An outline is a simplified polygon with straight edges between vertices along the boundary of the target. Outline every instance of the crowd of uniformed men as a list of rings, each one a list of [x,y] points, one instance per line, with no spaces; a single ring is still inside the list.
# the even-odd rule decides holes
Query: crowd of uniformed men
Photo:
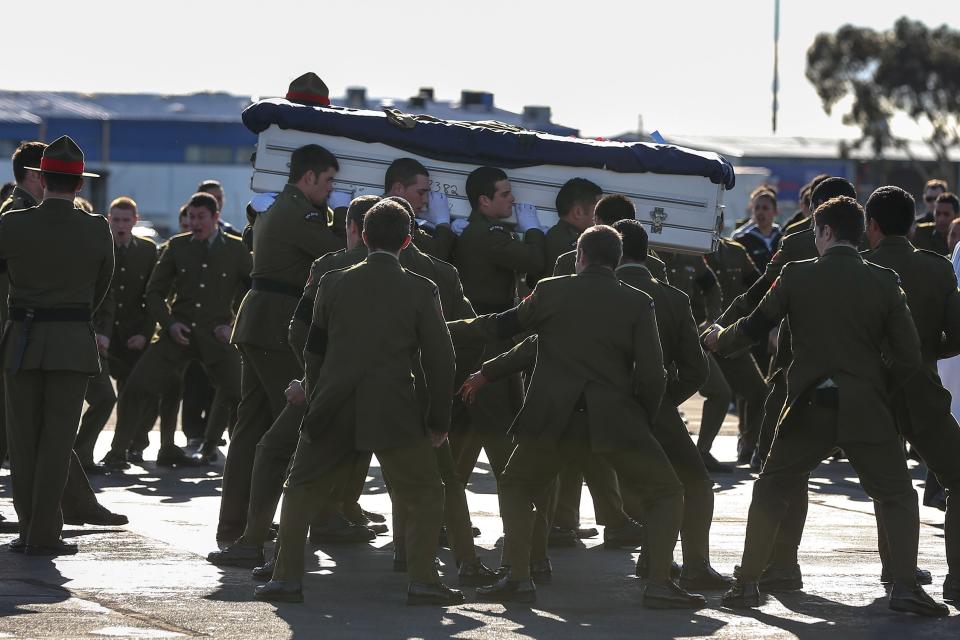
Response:
[[[781,231],[775,189],[763,186],[751,196],[751,215],[709,255],[654,254],[630,200],[577,177],[566,182],[555,196],[559,222],[544,230],[533,208],[515,204],[507,172],[479,167],[465,181],[471,216],[456,222],[421,162],[400,157],[386,169],[383,196],[361,196],[334,210],[332,189],[340,164],[327,149],[309,144],[292,152],[288,185],[274,198],[254,198],[242,237],[219,220],[223,194],[216,181],[205,182],[181,209],[181,232],[160,247],[134,234],[138,205],[128,196],[113,200],[105,218],[85,211],[78,197],[85,175],[82,150],[66,135],[51,144],[25,143],[13,155],[16,186],[1,207],[0,258],[5,266],[3,356],[6,440],[19,533],[9,550],[44,557],[78,552],[61,538],[63,523],[123,524],[127,518],[100,507],[84,473],[118,472],[141,460],[151,426],[160,418],[160,466],[208,465],[229,430],[214,564],[252,568],[258,600],[301,601],[305,539],[318,543],[367,541],[388,529],[382,517],[358,506],[374,452],[393,501],[394,570],[409,573],[409,604],[457,604],[465,597],[440,581],[435,560],[438,543],[452,548],[460,585],[475,585],[480,600],[534,602],[537,584],[553,576],[547,549],[599,534],[578,524],[581,487],[588,483],[606,548],[641,548],[635,572],[644,580],[643,604],[655,608],[696,608],[706,601],[697,591],[721,589],[727,607],[758,606],[762,592],[803,588],[797,554],[806,515],[808,474],[829,455],[848,457],[875,505],[883,582],[891,585],[890,608],[938,617],[948,610],[922,590],[932,576],[917,566],[918,502],[906,466],[904,439],[948,493],[960,484],[960,432],[935,363],[960,352],[960,294],[947,254],[960,237],[960,203],[941,180],[927,183],[925,216],[915,221],[913,196],[895,186],[880,187],[860,206],[853,186],[845,179],[820,175],[801,191],[801,212]],[[711,567],[709,539],[714,503],[711,474],[732,472],[709,452],[731,406],[740,416],[737,463],[757,470],[742,562],[729,578]],[[500,569],[489,569],[477,556],[465,487],[483,449],[497,481],[505,537]],[[946,510],[944,599],[960,600],[960,527],[941,490],[924,498]],[[308,73],[292,83],[288,98],[306,104],[329,104],[325,85]],[[677,407],[698,391],[706,398],[696,444]],[[97,465],[93,447],[116,402],[117,420],[110,451]],[[174,444],[180,395],[190,449]],[[679,535],[683,563],[672,562]],[[279,530],[272,522],[282,498]],[[272,558],[263,546],[276,537]]]

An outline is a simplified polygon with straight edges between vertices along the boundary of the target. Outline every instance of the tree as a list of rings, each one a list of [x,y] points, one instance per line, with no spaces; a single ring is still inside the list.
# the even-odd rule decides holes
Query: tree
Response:
[[[835,33],[819,33],[808,50],[806,76],[816,89],[826,113],[830,114],[837,103],[849,95],[853,98],[849,112],[843,115],[843,123],[857,125],[863,134],[854,147],[869,143],[878,157],[885,149],[894,148],[910,153],[906,142],[891,129],[891,119],[898,112],[904,113],[931,132],[926,141],[933,151],[946,176],[948,169],[948,151],[960,145],[960,32],[943,25],[931,30],[921,22],[901,17],[891,30],[879,32],[872,29],[850,25],[843,26]]]

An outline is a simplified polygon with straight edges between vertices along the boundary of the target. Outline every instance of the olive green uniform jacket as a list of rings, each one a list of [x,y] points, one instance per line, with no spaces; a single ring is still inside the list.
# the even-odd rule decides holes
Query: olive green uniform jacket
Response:
[[[475,211],[470,215],[468,224],[457,242],[454,263],[458,268],[466,296],[479,313],[502,312],[515,304],[517,279],[518,274],[541,272],[545,268],[544,245],[544,233],[539,229],[531,229],[524,234],[523,240],[518,240],[501,221],[491,219]]]
[[[6,267],[10,278],[10,306],[35,310],[73,308],[95,313],[107,294],[114,267],[113,245],[108,223],[102,216],[76,209],[71,201],[50,198],[35,207],[11,211],[0,217],[0,259]],[[23,370],[62,370],[96,374],[100,372],[100,359],[91,322],[33,322],[19,368]],[[4,364],[7,371],[16,368],[23,343],[24,322],[7,322],[4,333]]]
[[[516,438],[550,447],[559,441],[579,403],[584,401],[588,413],[590,441],[595,452],[637,449],[657,413],[665,390],[666,380],[653,302],[650,296],[618,280],[612,269],[589,267],[579,274],[545,279],[518,306],[502,313],[449,323],[456,342],[480,339],[501,339],[528,331],[538,333],[537,361],[523,405],[510,430]]]
[[[308,409],[302,428],[312,440],[326,437],[325,432],[336,426],[345,405],[350,404],[355,418],[355,445],[357,449],[373,451],[413,445],[426,436],[426,429],[443,434],[449,430],[455,363],[453,347],[443,318],[438,288],[433,282],[402,267],[396,257],[382,252],[374,252],[358,265],[326,273],[319,281],[311,328],[305,352]],[[416,390],[414,368],[418,353],[424,377],[428,408],[424,410]]]
[[[864,254],[866,260],[893,270],[898,274],[920,339],[923,367],[909,382],[909,398],[903,404],[912,423],[918,427],[934,424],[950,413],[951,398],[949,392],[943,388],[936,365],[938,359],[955,355],[960,351],[960,293],[957,288],[957,279],[950,261],[935,253],[913,247],[905,236],[890,236],[883,239],[875,249]]]
[[[929,222],[917,224],[914,233],[912,243],[916,248],[926,250],[946,257],[950,256],[946,237],[937,231],[935,223]]]
[[[559,258],[563,255],[572,251],[575,253],[577,241],[582,232],[561,218],[554,226],[549,229],[545,235],[545,261],[544,270],[537,274],[528,274],[526,282],[529,287],[533,288],[540,279],[554,275],[568,275],[555,273],[554,269]]]
[[[0,206],[0,215],[8,211],[31,208],[39,204],[35,198],[25,190],[18,186],[13,189],[10,195]],[[9,283],[8,274],[5,272],[0,275],[0,323],[5,322],[8,314],[8,305]]]
[[[239,310],[231,341],[235,344],[245,344],[264,349],[286,350],[288,325],[296,307],[313,261],[327,253],[344,248],[344,241],[333,233],[326,211],[319,211],[296,186],[288,184],[265,213],[260,216],[253,228],[253,259],[250,274],[252,288],[245,296]]]
[[[553,276],[566,275],[574,275],[576,272],[576,251],[574,250],[563,254],[558,257],[554,266]],[[645,261],[647,267],[655,278],[663,282],[668,282],[665,264],[654,252],[650,251]]]
[[[853,246],[833,246],[821,258],[788,264],[754,311],[719,333],[719,353],[731,353],[765,338],[769,330],[786,317],[792,329],[793,358],[787,371],[787,402],[781,414],[778,429],[786,428],[793,405],[808,396],[814,388],[830,380],[839,388],[838,440],[861,442],[882,442],[897,436],[888,404],[888,371],[884,358],[897,369],[899,382],[916,372],[921,363],[920,341],[896,273],[863,260]]]
[[[173,236],[168,242],[149,280],[145,294],[147,309],[161,328],[155,347],[178,352],[182,347],[174,343],[169,334],[169,327],[178,321],[191,329],[190,338],[191,345],[195,345],[204,362],[211,363],[218,361],[236,347],[221,342],[213,335],[216,326],[233,324],[237,304],[247,291],[252,260],[249,252],[240,238],[219,232],[209,241],[194,240],[189,233]]]

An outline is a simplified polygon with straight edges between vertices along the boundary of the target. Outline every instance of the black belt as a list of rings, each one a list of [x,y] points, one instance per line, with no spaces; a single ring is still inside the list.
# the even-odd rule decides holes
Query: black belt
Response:
[[[303,288],[269,279],[254,277],[251,283],[251,289],[258,291],[262,291],[275,293],[291,297],[299,298],[303,293]]]
[[[20,307],[10,307],[10,320],[22,322],[26,321],[29,317],[32,322],[89,322],[91,319],[91,312],[87,309],[73,308],[57,308],[31,309]]]

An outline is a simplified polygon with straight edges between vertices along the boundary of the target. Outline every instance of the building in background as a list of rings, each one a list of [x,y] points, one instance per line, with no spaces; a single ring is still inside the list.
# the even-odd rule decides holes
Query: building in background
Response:
[[[152,223],[163,236],[176,231],[178,210],[203,179],[217,179],[223,184],[225,199],[223,218],[239,228],[245,224],[244,208],[250,197],[251,158],[257,138],[242,125],[239,114],[257,98],[220,93],[205,93],[186,95],[132,94],[100,94],[0,91],[0,157],[8,157],[22,140],[49,141],[67,133],[83,148],[88,166],[103,178],[88,180],[83,194],[101,211],[117,195],[129,195],[138,202],[142,218]],[[463,91],[459,100],[437,100],[431,88],[423,88],[410,99],[370,98],[364,88],[349,88],[345,96],[330,99],[334,105],[371,109],[387,107],[454,120],[494,120],[559,135],[578,135],[578,130],[552,123],[549,106],[527,106],[519,114],[496,107],[491,92]],[[9,162],[0,162],[0,181],[13,180]]]

